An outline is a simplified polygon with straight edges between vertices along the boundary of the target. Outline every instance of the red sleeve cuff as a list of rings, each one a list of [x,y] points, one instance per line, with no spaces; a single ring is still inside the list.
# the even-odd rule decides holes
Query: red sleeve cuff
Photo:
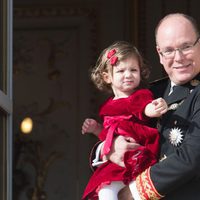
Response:
[[[150,167],[147,169],[136,178],[136,186],[140,196],[141,200],[158,200],[164,197],[164,196],[158,193],[158,192],[154,186],[152,180],[151,182],[150,171]]]

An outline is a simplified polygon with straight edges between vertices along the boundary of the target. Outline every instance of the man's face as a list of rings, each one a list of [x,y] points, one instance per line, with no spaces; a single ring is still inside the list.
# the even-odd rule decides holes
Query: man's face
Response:
[[[194,78],[200,71],[200,40],[198,40],[198,36],[190,22],[182,16],[174,16],[169,18],[162,22],[158,30],[157,35],[157,50],[159,54],[160,59],[160,63],[163,65],[166,72],[171,80],[176,84],[182,84],[186,83]]]

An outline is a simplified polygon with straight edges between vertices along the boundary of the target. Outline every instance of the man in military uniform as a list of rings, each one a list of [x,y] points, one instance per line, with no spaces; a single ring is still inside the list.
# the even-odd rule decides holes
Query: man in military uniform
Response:
[[[157,50],[160,60],[169,78],[167,78],[154,82],[151,88],[154,93],[156,98],[161,96],[165,98],[169,107],[168,111],[159,121],[157,125],[161,135],[160,145],[161,145],[159,162],[150,167],[141,174],[126,187],[119,195],[119,200],[127,200],[131,199],[140,200],[155,200],[159,199],[174,200],[184,200],[189,199],[196,200],[200,200],[200,38],[200,34],[194,19],[186,15],[178,13],[174,13],[166,16],[160,21],[155,31]],[[118,136],[115,140],[112,151],[108,157],[113,163],[120,164],[123,160],[123,154],[128,150],[136,148],[137,144],[132,143],[122,136]]]
[[[170,110],[158,121],[158,126],[161,136],[161,140],[160,161],[146,170],[141,174],[119,195],[120,199],[129,200],[130,190],[135,200],[161,199],[172,200],[184,200],[189,199],[196,200],[200,200],[200,41],[198,28],[194,20],[191,17],[178,13],[168,15],[159,22],[155,32],[157,47],[157,51],[159,55],[160,61],[169,77],[165,79],[155,82],[152,86],[152,91],[154,91],[155,97],[163,96],[167,102]],[[119,163],[119,156],[128,149],[134,147],[127,143],[124,138],[120,138],[115,140],[114,150],[110,157],[113,162]]]

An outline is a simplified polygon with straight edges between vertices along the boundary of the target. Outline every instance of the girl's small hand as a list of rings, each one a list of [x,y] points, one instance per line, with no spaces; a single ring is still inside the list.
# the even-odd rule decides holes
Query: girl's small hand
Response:
[[[155,112],[159,114],[160,115],[161,115],[167,112],[168,108],[168,106],[166,102],[163,98],[159,98],[154,100],[153,99],[152,103],[155,107]]]
[[[94,133],[98,127],[98,122],[97,121],[93,119],[88,118],[83,122],[82,129],[82,134],[90,133]]]

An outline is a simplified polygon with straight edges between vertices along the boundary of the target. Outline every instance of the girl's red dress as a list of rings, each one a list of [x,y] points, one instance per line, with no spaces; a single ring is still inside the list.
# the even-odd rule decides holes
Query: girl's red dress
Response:
[[[153,100],[153,95],[149,90],[145,89],[141,89],[134,92],[133,94],[126,98],[122,98],[114,100],[110,98],[101,106],[100,111],[100,116],[103,121],[103,129],[99,136],[100,140],[105,142],[104,146],[106,146],[103,150],[106,155],[111,147],[114,136],[121,135],[131,137],[135,139],[141,146],[137,149],[126,152],[124,158],[125,167],[121,167],[109,161],[103,164],[95,170],[88,183],[84,192],[82,199],[90,199],[94,200],[98,199],[97,193],[104,185],[109,184],[113,181],[121,181],[127,184],[131,181],[135,179],[137,175],[156,162],[159,149],[159,134],[157,129],[148,126],[149,118],[143,115],[145,106]]]

